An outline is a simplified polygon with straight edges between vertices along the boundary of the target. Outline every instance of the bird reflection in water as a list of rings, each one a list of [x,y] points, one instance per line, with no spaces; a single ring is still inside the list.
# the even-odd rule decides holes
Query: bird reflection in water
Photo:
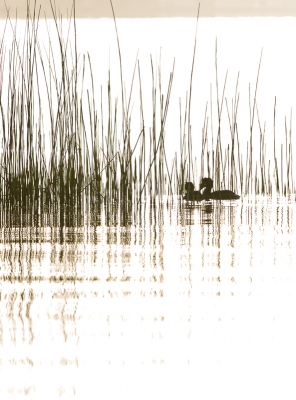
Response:
[[[205,204],[201,206],[200,223],[203,224],[212,224],[213,222],[213,215],[214,207],[213,203],[205,203]]]

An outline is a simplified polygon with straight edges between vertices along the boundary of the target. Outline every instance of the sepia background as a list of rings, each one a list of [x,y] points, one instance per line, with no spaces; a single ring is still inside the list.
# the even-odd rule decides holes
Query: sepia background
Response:
[[[294,310],[296,273],[295,128],[296,58],[294,54],[296,1],[202,0],[198,25],[195,63],[193,58],[198,0],[113,0],[121,54],[120,60],[110,0],[76,0],[76,23],[68,18],[73,4],[71,0],[56,0],[55,22],[49,0],[41,2],[41,21],[25,22],[27,0],[0,0],[0,192],[0,399],[60,399],[221,400],[296,400],[294,366],[296,357],[296,315]],[[214,164],[215,154],[224,159],[225,189],[235,190],[242,198],[231,202],[187,202],[177,190],[172,197],[158,187],[168,187],[167,171],[177,170],[184,182],[192,180],[197,188],[201,176],[212,177],[217,188],[221,184]],[[122,170],[132,183],[135,196],[140,194],[152,157],[155,157],[147,191],[138,205],[117,200],[116,191],[127,185]],[[90,206],[74,194],[80,187],[83,170],[83,190],[96,182],[93,176],[101,175],[100,190],[95,191]],[[257,180],[274,190],[257,197],[250,188]],[[127,120],[122,110],[128,99],[130,135],[125,135],[122,122]],[[275,189],[275,163],[276,159],[281,181],[281,196]],[[188,176],[188,168],[181,168],[190,157],[194,158],[194,175]],[[171,100],[162,135],[166,98]],[[201,156],[204,149],[208,166],[203,174]],[[237,152],[235,168],[229,155],[232,148]],[[241,184],[231,188],[233,171]],[[47,206],[51,199],[60,201],[57,206]],[[43,169],[31,168],[34,159]],[[187,108],[190,91],[191,111]]]
[[[201,17],[215,17],[219,16],[228,17],[237,17],[242,16],[246,17],[257,16],[296,16],[296,2],[288,0],[230,0],[226,1],[220,0],[205,0],[201,2]],[[117,18],[151,18],[174,17],[195,17],[198,7],[198,0],[113,0],[113,4],[116,11]],[[81,18],[107,18],[112,17],[109,0],[76,0],[76,17]],[[11,15],[16,13],[16,9],[19,18],[25,18],[27,0],[7,0],[6,5],[11,11]],[[73,2],[70,0],[60,0],[55,2],[57,9],[65,16],[70,12]],[[37,3],[42,5],[41,17],[51,15],[51,11],[50,0],[45,1],[37,1]],[[4,19],[7,13],[4,1],[2,0],[0,4],[0,17]]]

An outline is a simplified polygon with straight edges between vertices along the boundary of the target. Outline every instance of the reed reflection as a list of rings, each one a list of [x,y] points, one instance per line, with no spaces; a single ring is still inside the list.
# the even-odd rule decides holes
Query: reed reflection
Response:
[[[181,366],[196,362],[194,348],[201,330],[221,332],[223,323],[237,324],[240,317],[235,310],[229,317],[226,310],[234,310],[242,304],[252,315],[251,300],[255,303],[256,296],[270,300],[269,296],[287,296],[294,272],[296,239],[293,234],[295,227],[294,215],[295,205],[284,202],[273,204],[245,199],[237,206],[206,203],[191,207],[179,203],[170,205],[166,203],[143,204],[137,216],[134,209],[121,211],[120,207],[80,215],[75,220],[74,215],[63,218],[64,226],[55,226],[56,221],[51,215],[39,215],[38,220],[27,215],[11,216],[1,213],[0,246],[0,340],[2,365],[10,365],[9,370],[14,375],[18,367],[23,373],[30,367],[34,372],[42,365],[50,373],[56,368],[74,368],[79,374],[88,372],[86,366],[106,367],[112,365],[166,365],[173,355]],[[168,343],[182,343],[183,349],[179,355]],[[21,353],[10,356],[13,348],[21,349]],[[75,379],[70,383],[77,389]],[[31,378],[30,384],[34,387],[35,381]],[[66,226],[68,222],[73,221],[73,226]],[[40,351],[44,346],[49,352]]]

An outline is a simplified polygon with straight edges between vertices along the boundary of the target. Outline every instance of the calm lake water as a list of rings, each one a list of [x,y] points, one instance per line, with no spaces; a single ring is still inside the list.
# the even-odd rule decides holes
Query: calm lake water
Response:
[[[294,399],[296,394],[294,379],[296,317],[294,313],[296,272],[296,204],[294,198],[245,198],[235,202],[207,203],[191,206],[182,201],[157,203],[154,207],[144,203],[141,212],[122,217],[120,210],[74,216],[61,228],[52,215],[39,216],[39,220],[28,215],[19,217],[1,214],[0,249],[0,399],[20,398],[37,399],[170,399]]]

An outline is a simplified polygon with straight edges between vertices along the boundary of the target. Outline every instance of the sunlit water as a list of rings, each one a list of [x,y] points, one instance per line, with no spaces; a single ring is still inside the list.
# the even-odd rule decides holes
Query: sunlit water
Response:
[[[295,312],[296,236],[296,201],[283,198],[246,198],[230,203],[206,203],[190,206],[183,202],[143,205],[140,216],[133,213],[123,227],[118,209],[106,218],[106,214],[86,214],[72,219],[73,227],[56,227],[53,216],[41,216],[38,223],[28,215],[21,219],[1,214],[0,274],[0,398],[57,399],[243,399],[294,399],[296,392],[294,381],[296,322]]]

